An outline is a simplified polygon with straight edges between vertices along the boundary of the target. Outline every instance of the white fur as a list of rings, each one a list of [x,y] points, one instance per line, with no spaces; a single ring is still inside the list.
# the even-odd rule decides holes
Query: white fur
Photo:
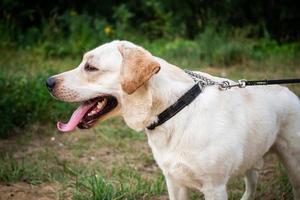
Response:
[[[72,71],[56,76],[62,79],[61,87],[69,89],[79,94],[80,98],[72,98],[67,101],[78,101],[91,98],[103,93],[115,95],[121,103],[119,113],[130,127],[138,131],[145,130],[155,159],[166,178],[170,200],[182,200],[187,199],[187,188],[193,188],[203,192],[206,200],[227,200],[226,184],[231,177],[239,175],[246,175],[246,192],[242,199],[247,200],[254,199],[258,175],[256,171],[264,156],[271,148],[276,150],[286,167],[293,186],[295,199],[300,199],[300,107],[299,98],[285,87],[277,86],[265,86],[249,87],[242,89],[238,88],[222,91],[215,86],[206,87],[202,93],[189,105],[168,121],[151,131],[146,129],[160,112],[172,104],[194,84],[193,80],[179,68],[168,63],[160,58],[154,57],[160,64],[161,70],[133,94],[129,95],[122,91],[119,80],[122,58],[117,46],[122,44],[135,48],[134,44],[124,41],[115,41],[99,47],[87,53],[79,67]],[[90,75],[82,70],[83,65],[88,59],[103,72],[93,81],[86,81]],[[217,81],[224,80],[203,73],[207,77]]]

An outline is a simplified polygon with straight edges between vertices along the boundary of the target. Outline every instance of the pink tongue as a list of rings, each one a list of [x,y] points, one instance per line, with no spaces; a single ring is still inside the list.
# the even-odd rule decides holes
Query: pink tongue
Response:
[[[80,121],[86,113],[95,103],[92,103],[88,104],[83,104],[78,107],[73,113],[68,123],[66,124],[65,124],[61,122],[57,122],[57,127],[59,131],[64,132],[70,132],[74,130],[79,123]]]

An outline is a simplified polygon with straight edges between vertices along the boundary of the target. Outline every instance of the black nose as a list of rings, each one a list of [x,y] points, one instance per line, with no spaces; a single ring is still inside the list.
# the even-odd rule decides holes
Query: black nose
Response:
[[[52,91],[55,86],[56,82],[55,78],[50,77],[50,79],[49,77],[46,81],[46,85],[49,91]]]

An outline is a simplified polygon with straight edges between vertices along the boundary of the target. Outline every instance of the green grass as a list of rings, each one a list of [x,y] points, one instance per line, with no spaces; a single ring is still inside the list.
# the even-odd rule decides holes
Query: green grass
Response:
[[[130,200],[139,199],[148,199],[155,196],[160,196],[166,192],[165,183],[163,177],[159,176],[154,179],[150,180],[142,177],[140,173],[138,173],[133,169],[129,169],[120,168],[118,169],[114,169],[111,176],[108,181],[102,176],[97,174],[97,173],[90,176],[84,176],[77,179],[75,184],[74,199],[82,200],[85,199],[97,200],[126,199]]]

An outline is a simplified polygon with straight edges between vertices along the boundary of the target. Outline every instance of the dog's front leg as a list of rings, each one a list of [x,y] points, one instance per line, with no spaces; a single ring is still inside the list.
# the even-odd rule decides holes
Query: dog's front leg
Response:
[[[204,192],[205,200],[227,200],[228,197],[227,196],[226,185],[219,185],[217,186],[209,186],[202,189],[203,194]]]
[[[244,194],[243,195],[241,200],[253,200],[255,199],[255,195],[257,184],[259,174],[256,169],[251,169],[247,171],[245,175],[246,190]]]
[[[187,200],[188,197],[187,192],[187,188],[182,186],[180,186],[174,182],[171,178],[166,177],[166,181],[168,190],[169,198],[171,200]]]

